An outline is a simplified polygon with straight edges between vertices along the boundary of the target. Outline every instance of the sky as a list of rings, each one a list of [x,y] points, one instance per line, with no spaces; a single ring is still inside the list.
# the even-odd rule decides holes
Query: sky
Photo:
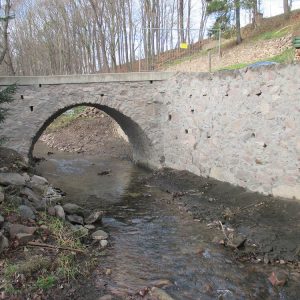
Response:
[[[269,17],[284,13],[283,12],[283,0],[262,0],[262,11],[264,15],[264,17]],[[200,1],[198,0],[192,0],[193,9],[192,12],[193,16],[192,17],[193,20],[197,20],[199,18],[199,14],[200,6],[199,8]],[[241,25],[244,26],[249,23],[249,14],[248,16],[245,12],[241,12]],[[294,0],[292,9],[299,9],[300,7],[300,0]],[[198,28],[198,24],[194,22],[194,28]]]

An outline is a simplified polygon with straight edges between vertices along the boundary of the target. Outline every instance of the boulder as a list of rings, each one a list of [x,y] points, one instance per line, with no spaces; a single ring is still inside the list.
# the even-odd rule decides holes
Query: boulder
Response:
[[[71,215],[75,214],[79,215],[83,215],[84,211],[85,210],[81,207],[75,204],[71,203],[65,203],[67,204],[63,205],[63,208],[66,214],[70,214]]]
[[[92,239],[97,240],[106,240],[108,238],[108,234],[104,231],[102,230],[98,230],[91,234]]]
[[[21,205],[20,207],[19,205],[19,210],[21,218],[26,219],[30,219],[35,220],[36,218],[36,217],[33,211],[30,207],[25,205]]]
[[[9,233],[11,238],[15,238],[18,233],[21,233],[34,234],[37,228],[35,227],[30,227],[19,224],[10,224],[9,229]]]
[[[39,196],[33,191],[30,188],[26,187],[19,193],[23,196],[26,196],[27,197],[29,201],[33,202],[35,206],[38,206],[39,205],[41,200]]]
[[[3,186],[12,185],[21,186],[25,186],[27,177],[25,176],[23,176],[17,173],[0,173],[0,185],[5,185]]]
[[[74,214],[75,215],[67,215],[67,220],[70,222],[74,224],[78,224],[82,225],[84,224],[83,221],[83,217],[79,216]]]
[[[61,205],[58,205],[54,206],[54,208],[56,217],[61,218],[59,219],[65,220],[65,213],[63,207]]]
[[[9,247],[9,242],[7,238],[0,232],[0,254],[6,249]]]
[[[99,222],[101,222],[103,214],[104,214],[103,211],[97,211],[92,213],[86,218],[85,219],[85,223],[87,224],[91,224]]]

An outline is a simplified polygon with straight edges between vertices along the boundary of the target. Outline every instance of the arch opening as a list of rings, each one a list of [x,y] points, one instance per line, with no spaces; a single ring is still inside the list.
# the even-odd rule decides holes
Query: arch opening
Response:
[[[128,148],[131,153],[130,158],[136,163],[143,165],[149,166],[147,160],[149,153],[151,153],[151,143],[149,139],[145,133],[139,125],[134,121],[130,118],[119,111],[113,108],[104,105],[92,103],[79,103],[70,105],[58,110],[53,114],[49,116],[33,137],[29,151],[29,159],[32,160],[33,156],[34,148],[37,142],[42,136],[53,122],[59,117],[65,114],[69,111],[80,107],[93,108],[100,111],[102,115],[109,116],[113,123],[117,124],[116,129],[118,134],[124,138],[128,138],[129,145]],[[103,130],[103,128],[98,128],[99,131]],[[119,147],[123,147],[122,145],[118,145]],[[87,136],[89,133],[87,131]]]

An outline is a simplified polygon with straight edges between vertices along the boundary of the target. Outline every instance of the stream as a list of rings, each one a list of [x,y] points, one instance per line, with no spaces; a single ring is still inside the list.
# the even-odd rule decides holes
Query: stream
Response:
[[[95,210],[102,210],[106,212],[103,221],[104,230],[108,232],[110,236],[109,254],[105,259],[105,265],[100,267],[112,269],[109,278],[95,278],[99,286],[105,285],[108,294],[118,295],[119,299],[125,299],[128,294],[134,295],[144,288],[153,286],[153,282],[162,279],[170,281],[171,285],[165,289],[168,294],[175,299],[297,299],[296,289],[290,290],[283,288],[273,288],[268,279],[270,272],[267,267],[261,264],[240,263],[233,259],[231,251],[211,242],[214,236],[214,230],[210,229],[204,224],[193,220],[189,214],[179,209],[169,202],[170,194],[156,187],[143,184],[141,179],[151,172],[138,167],[126,160],[110,159],[103,157],[88,157],[83,154],[73,154],[61,152],[56,152],[51,155],[46,155],[49,149],[40,142],[36,144],[34,156],[47,158],[36,166],[36,170],[54,186],[66,192],[65,202],[71,202]],[[89,294],[87,290],[84,299],[97,299],[95,292]],[[110,175],[101,176],[96,174],[105,170],[110,170]]]

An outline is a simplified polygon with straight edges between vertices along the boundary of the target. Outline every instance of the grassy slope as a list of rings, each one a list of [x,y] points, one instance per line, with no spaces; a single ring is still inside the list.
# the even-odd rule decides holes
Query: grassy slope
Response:
[[[300,10],[297,10],[292,13],[290,20],[285,20],[282,15],[281,15],[266,19],[261,27],[254,30],[251,29],[250,25],[242,29],[244,41],[244,43],[257,43],[266,41],[274,40],[285,37],[291,34],[295,34],[297,32],[300,36],[300,19],[295,17],[300,14]],[[294,50],[291,44],[291,47],[277,55],[269,57],[267,56],[263,59],[247,61],[241,57],[240,62],[236,64],[227,65],[224,67],[214,69],[216,70],[224,70],[222,69],[230,70],[239,69],[245,67],[250,64],[262,61],[271,61],[279,63],[289,63],[293,61],[294,57]],[[165,64],[164,67],[166,68],[174,66],[178,66],[184,64],[188,61],[192,61],[197,58],[205,56],[206,57],[209,49],[203,49],[203,50],[191,56],[183,58],[179,60],[174,60]],[[222,43],[222,48],[223,53],[231,51],[236,46],[234,37],[233,39],[225,40]],[[210,49],[213,54],[218,50],[214,47],[215,48]]]

